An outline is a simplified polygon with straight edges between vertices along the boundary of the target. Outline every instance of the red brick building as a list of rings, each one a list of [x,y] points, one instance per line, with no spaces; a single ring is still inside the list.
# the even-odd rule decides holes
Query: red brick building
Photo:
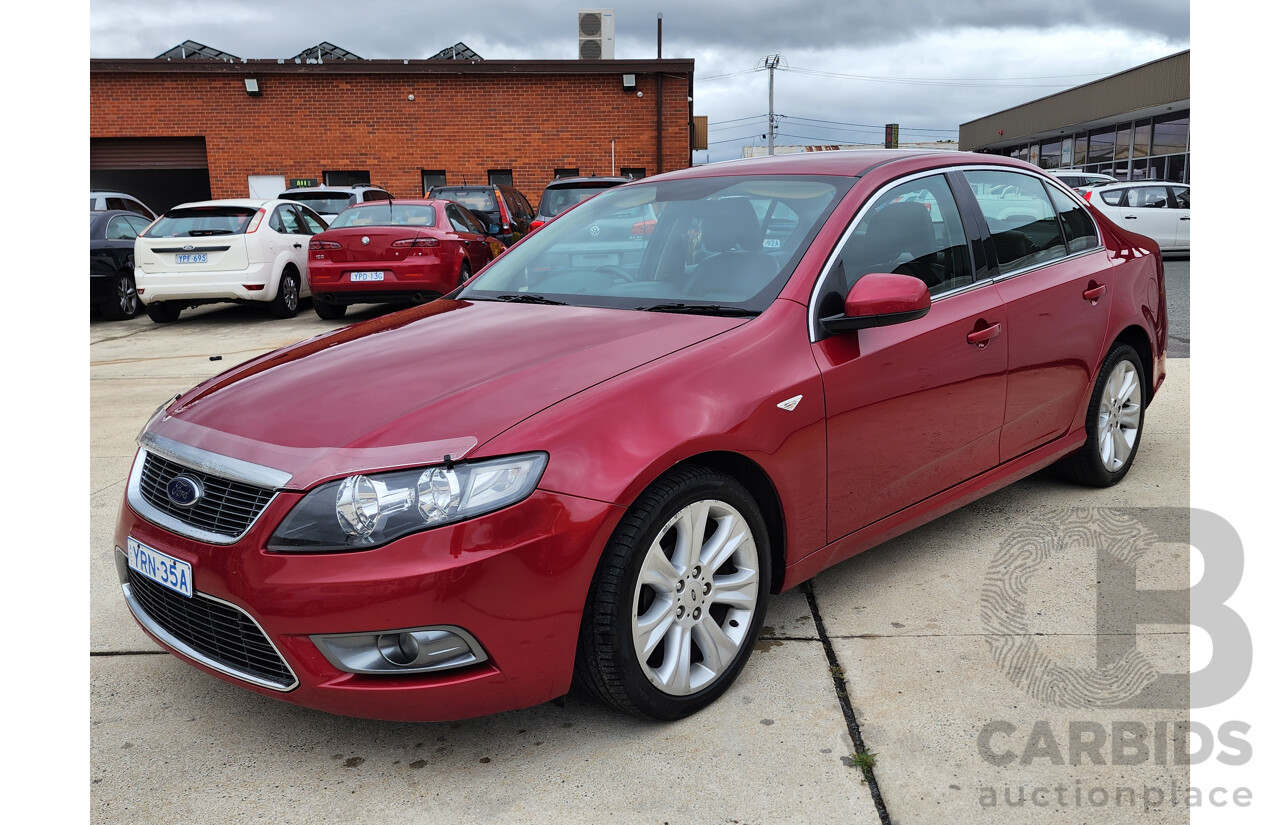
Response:
[[[559,173],[648,175],[691,165],[693,59],[542,61],[438,60],[342,60],[319,63],[278,60],[91,59],[90,64],[90,186],[130,191],[160,210],[187,199],[249,197],[252,177],[259,195],[278,181],[312,180],[330,184],[372,182],[399,197],[420,197],[431,183],[512,182],[535,206],[545,184]]]

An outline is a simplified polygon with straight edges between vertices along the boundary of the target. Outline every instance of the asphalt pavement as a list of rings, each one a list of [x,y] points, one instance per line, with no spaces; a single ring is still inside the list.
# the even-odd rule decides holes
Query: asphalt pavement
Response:
[[[1182,591],[1189,585],[1186,515],[1189,504],[1189,358],[1170,359],[1168,381],[1148,411],[1140,455],[1126,480],[1109,490],[1080,488],[1040,473],[844,563],[770,602],[762,638],[738,683],[719,702],[692,718],[664,725],[621,716],[577,694],[537,707],[463,722],[407,724],[347,719],[307,710],[226,685],[160,651],[137,627],[124,603],[112,559],[112,534],[139,428],[162,401],[240,361],[342,324],[318,320],[306,304],[297,319],[272,320],[262,308],[226,306],[189,310],[177,324],[91,321],[90,716],[91,817],[94,823],[322,822],[385,823],[929,823],[1187,822],[1188,767],[1176,757],[1188,707],[1177,689],[1119,696],[1113,660],[1103,667],[1103,638],[1114,625],[1105,606],[1124,597],[1099,570],[1119,563],[1138,567],[1130,588]],[[1119,668],[1138,660],[1147,675],[1189,670],[1188,629],[1140,623]],[[1189,283],[1189,262],[1171,263],[1169,280]],[[1174,340],[1189,344],[1189,322],[1174,321]],[[345,323],[382,313],[356,307]]]

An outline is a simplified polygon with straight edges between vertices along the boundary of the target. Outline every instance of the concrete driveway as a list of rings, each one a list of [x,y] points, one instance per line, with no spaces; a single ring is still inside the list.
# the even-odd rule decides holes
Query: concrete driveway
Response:
[[[1188,628],[1140,623],[1136,636],[1116,636],[1107,608],[1127,593],[1111,574],[1117,562],[1137,568],[1129,589],[1180,591],[1188,586],[1186,509],[1189,504],[1189,359],[1170,360],[1168,382],[1149,410],[1139,459],[1126,480],[1110,490],[1082,489],[1041,473],[834,568],[770,603],[763,637],[738,684],[709,710],[678,723],[658,724],[622,717],[574,694],[548,705],[465,722],[408,724],[345,719],[294,707],[226,685],[159,651],[135,624],[123,602],[111,556],[111,537],[138,431],[155,407],[181,390],[247,358],[340,325],[318,320],[306,304],[298,318],[279,322],[255,307],[212,307],[186,312],[177,324],[93,321],[90,328],[91,428],[91,809],[94,823],[319,822],[446,823],[1071,823],[1187,822],[1188,767],[1177,759],[1187,716],[1186,692],[1166,679],[1136,697],[1126,680],[1189,670]],[[854,755],[874,753],[874,768],[864,773]],[[381,313],[371,309],[349,315],[347,322]]]

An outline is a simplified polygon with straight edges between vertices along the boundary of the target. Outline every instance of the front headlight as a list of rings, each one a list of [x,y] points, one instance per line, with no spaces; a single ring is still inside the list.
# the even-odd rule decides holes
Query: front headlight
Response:
[[[378,546],[414,532],[479,516],[521,501],[533,491],[548,461],[545,452],[387,473],[352,476],[323,485],[310,492],[286,517],[267,544],[270,550],[285,552],[316,552],[362,550]]]

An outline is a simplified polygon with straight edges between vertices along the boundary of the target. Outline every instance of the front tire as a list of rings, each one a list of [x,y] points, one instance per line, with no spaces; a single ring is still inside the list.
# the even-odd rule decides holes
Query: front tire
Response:
[[[294,318],[297,314],[300,300],[300,282],[297,274],[290,269],[286,269],[282,276],[276,296],[269,304],[269,310],[273,317],[280,319]]]
[[[1140,444],[1145,415],[1147,382],[1143,365],[1137,352],[1128,345],[1118,344],[1107,354],[1094,387],[1086,419],[1086,443],[1077,451],[1063,459],[1054,467],[1063,478],[1089,486],[1104,487],[1115,484],[1127,474],[1135,458]]]
[[[122,272],[114,276],[111,287],[111,300],[104,306],[104,315],[111,320],[127,320],[136,317],[139,307],[139,300],[133,275],[127,272]]]
[[[620,523],[602,557],[587,600],[579,640],[576,676],[600,700],[623,711],[660,720],[681,719],[703,708],[725,693],[744,667],[763,623],[770,580],[770,551],[768,535],[760,509],[748,491],[734,479],[706,467],[690,466],[671,471],[641,495]]]

